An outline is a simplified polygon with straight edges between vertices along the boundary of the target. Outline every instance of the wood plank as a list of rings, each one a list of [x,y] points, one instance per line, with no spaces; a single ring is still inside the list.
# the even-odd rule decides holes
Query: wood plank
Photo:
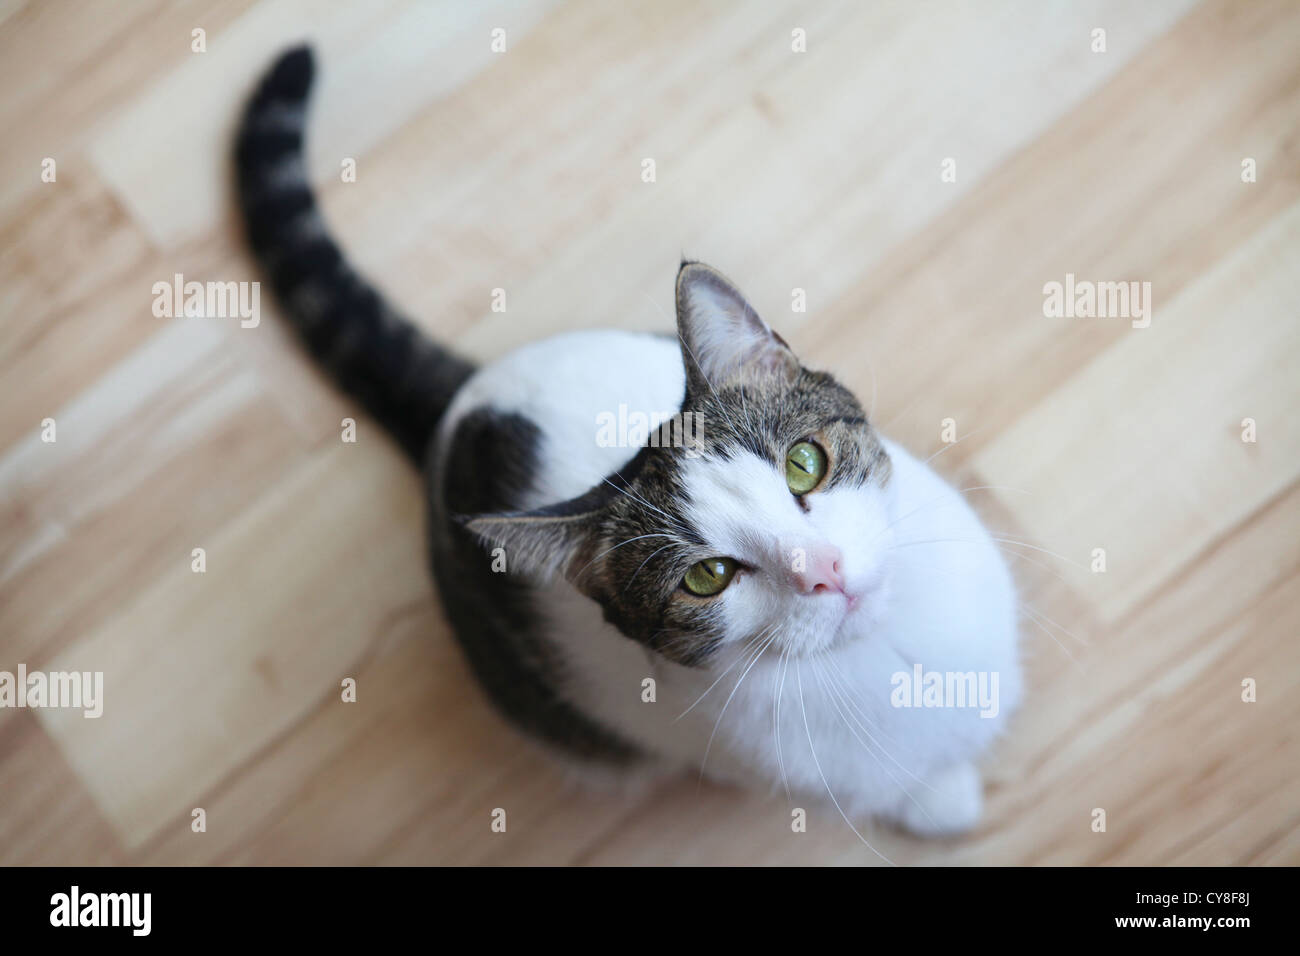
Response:
[[[1052,493],[1020,497],[1007,503],[1035,539],[1089,567],[1096,547],[1106,551],[1106,573],[1095,573],[1092,603],[1107,620],[1119,618],[1196,554],[1203,542],[1221,536],[1300,475],[1300,425],[1289,412],[1300,400],[1300,327],[1284,318],[1286,308],[1300,298],[1300,206],[1299,202],[1243,244],[1231,256],[1155,313],[1149,328],[1134,329],[1003,432],[974,458],[974,466],[992,482]],[[1243,420],[1252,418],[1261,430],[1255,443],[1243,441]],[[1239,348],[1244,333],[1253,340],[1249,349]],[[1156,486],[1160,495],[1138,493]]]

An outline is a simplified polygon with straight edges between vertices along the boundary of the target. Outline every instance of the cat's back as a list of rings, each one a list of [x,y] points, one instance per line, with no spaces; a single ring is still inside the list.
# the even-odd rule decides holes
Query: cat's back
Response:
[[[679,411],[686,385],[677,339],[662,334],[609,330],[588,330],[562,334],[522,346],[476,372],[459,391],[441,422],[435,444],[435,462],[441,463],[464,447],[469,425],[478,444],[490,439],[504,446],[493,451],[526,467],[529,474],[519,490],[521,500],[509,502],[512,509],[534,508],[580,495],[627,462],[644,442],[643,432],[639,438],[637,416],[665,416]],[[465,467],[476,467],[473,460],[464,462]]]
[[[524,576],[512,573],[508,555],[500,566],[485,544],[454,520],[454,516],[527,510],[579,496],[625,463],[639,450],[608,431],[609,415],[679,410],[686,383],[676,340],[662,335],[613,331],[584,331],[565,334],[524,346],[476,372],[460,389],[439,426],[426,470],[431,517],[429,533],[430,560],[447,615],[477,679],[503,714],[557,750],[582,758],[623,764],[640,758],[640,748],[567,701],[558,689],[567,664],[546,633],[544,607],[553,595]]]

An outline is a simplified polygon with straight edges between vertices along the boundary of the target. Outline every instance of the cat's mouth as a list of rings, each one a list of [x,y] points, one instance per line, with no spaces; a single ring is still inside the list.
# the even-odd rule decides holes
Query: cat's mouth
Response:
[[[888,573],[882,568],[878,573],[852,590],[843,593],[844,611],[825,649],[832,649],[869,636],[882,616],[889,594]]]
[[[863,578],[857,579],[840,588],[799,596],[780,621],[775,621],[740,641],[741,646],[749,646],[752,651],[755,642],[775,647],[778,653],[787,653],[795,657],[808,657],[840,648],[856,641],[871,639],[885,615],[891,598],[891,576],[885,564]]]

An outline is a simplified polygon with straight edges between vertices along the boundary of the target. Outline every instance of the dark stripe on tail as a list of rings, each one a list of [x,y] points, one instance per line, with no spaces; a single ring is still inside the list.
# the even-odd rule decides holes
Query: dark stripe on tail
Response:
[[[303,149],[307,100],[314,73],[312,52],[305,45],[284,53],[262,81],[246,109],[237,142],[236,161],[240,197],[248,238],[282,305],[310,351],[346,391],[360,400],[419,464],[438,421],[456,391],[473,370],[473,365],[433,343],[413,324],[393,310],[348,264],[327,230],[308,180]]]

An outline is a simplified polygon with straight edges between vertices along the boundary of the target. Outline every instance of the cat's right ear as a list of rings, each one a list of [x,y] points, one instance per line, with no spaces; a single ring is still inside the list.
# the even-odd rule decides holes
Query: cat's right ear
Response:
[[[687,380],[687,394],[702,395],[740,375],[760,376],[772,374],[792,378],[799,373],[799,362],[785,341],[766,324],[735,286],[720,273],[703,263],[684,262],[679,269],[676,288],[677,323]]]

